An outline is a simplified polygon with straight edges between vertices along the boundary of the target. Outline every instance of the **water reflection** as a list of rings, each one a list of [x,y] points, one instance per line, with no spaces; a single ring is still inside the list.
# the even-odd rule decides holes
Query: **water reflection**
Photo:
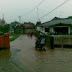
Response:
[[[6,49],[8,50],[0,50],[0,72],[5,72],[6,70],[7,69],[8,69],[8,62],[9,64],[10,54],[10,49]],[[7,67],[7,68],[6,68],[6,67]]]
[[[10,56],[10,49],[6,49],[8,50],[0,50],[0,60],[4,60],[2,59],[6,60],[4,61],[9,60]]]
[[[68,49],[62,48],[48,49],[48,47],[46,51],[41,51],[35,50],[35,39],[34,41],[35,37],[34,37],[31,39],[26,36],[22,36],[24,35],[21,36],[16,40],[12,42],[11,43],[11,49],[9,50],[1,50],[0,53],[0,72],[72,72],[72,49],[66,48]]]

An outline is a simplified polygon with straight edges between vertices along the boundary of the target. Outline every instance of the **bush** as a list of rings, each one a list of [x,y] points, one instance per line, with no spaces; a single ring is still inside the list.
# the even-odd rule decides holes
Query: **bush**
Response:
[[[50,35],[54,35],[54,33],[53,32],[49,32],[46,34]]]
[[[21,35],[19,34],[15,35],[14,34],[12,38],[10,38],[10,42],[13,41]]]
[[[40,31],[35,30],[34,33],[35,36],[38,37],[39,37],[40,33]]]
[[[72,35],[72,32],[69,34]]]
[[[9,48],[5,45],[4,44],[4,49],[8,49]]]

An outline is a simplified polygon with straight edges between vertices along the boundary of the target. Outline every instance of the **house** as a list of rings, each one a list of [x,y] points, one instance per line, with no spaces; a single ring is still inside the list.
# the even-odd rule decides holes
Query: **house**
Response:
[[[11,26],[13,27],[20,24],[19,22],[15,21],[13,22],[11,22]]]
[[[37,31],[38,30],[44,33],[48,33],[49,35],[49,33],[54,34],[65,34],[63,35],[70,34],[68,35],[72,34],[72,18],[60,18],[56,17],[54,18],[50,21],[43,23],[37,27]]]
[[[25,33],[33,32],[34,30],[35,29],[33,24],[25,24],[23,25],[25,28]]]
[[[34,30],[33,25],[29,24],[18,24],[20,25],[15,25],[14,28],[14,33],[27,33],[35,31]]]
[[[6,24],[5,20],[4,19],[0,19],[0,25],[2,25]]]
[[[17,32],[18,33],[19,33],[19,29],[18,29],[20,26],[19,27],[20,23],[16,21],[13,22],[11,22],[10,27],[10,34],[13,34]],[[17,28],[16,29],[16,27],[17,27]]]
[[[25,26],[24,28],[23,24],[18,24],[20,25],[15,25],[14,28],[14,33],[17,34],[21,34],[19,33],[23,34],[25,31]]]
[[[32,27],[34,25],[28,24],[24,24],[25,27]]]

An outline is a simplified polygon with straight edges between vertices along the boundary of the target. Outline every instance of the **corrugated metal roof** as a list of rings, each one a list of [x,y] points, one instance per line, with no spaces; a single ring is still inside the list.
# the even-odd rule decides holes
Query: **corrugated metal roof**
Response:
[[[54,20],[44,23],[41,25],[39,26],[45,26],[43,27],[55,25],[60,23],[65,24],[71,24],[72,26],[72,19],[61,19],[57,20]]]

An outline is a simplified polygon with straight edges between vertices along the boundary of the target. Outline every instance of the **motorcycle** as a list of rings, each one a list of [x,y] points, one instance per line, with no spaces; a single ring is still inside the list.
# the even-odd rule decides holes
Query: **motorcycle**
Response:
[[[38,50],[42,51],[46,51],[46,49],[45,44],[40,44],[40,41],[38,40],[36,40],[35,45],[35,49]]]

